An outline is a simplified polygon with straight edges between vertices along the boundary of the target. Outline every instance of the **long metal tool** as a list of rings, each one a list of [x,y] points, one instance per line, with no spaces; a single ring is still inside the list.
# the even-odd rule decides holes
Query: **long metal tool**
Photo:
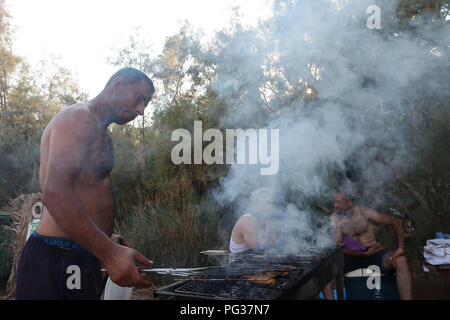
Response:
[[[146,272],[144,273],[151,272],[155,272],[161,274],[184,274],[189,275],[194,272],[198,271],[202,271],[208,269],[213,268],[215,267],[202,267],[200,268],[145,268],[139,268],[139,272]],[[106,272],[106,269],[101,269],[102,272]]]

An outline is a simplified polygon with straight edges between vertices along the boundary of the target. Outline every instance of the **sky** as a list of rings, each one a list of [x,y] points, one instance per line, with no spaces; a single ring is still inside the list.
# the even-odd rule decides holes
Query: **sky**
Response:
[[[203,30],[206,37],[211,37],[215,31],[225,28],[233,14],[233,10],[238,7],[243,24],[253,25],[260,19],[267,18],[270,14],[270,0],[195,0],[188,1],[176,0],[153,1],[135,0],[122,1],[118,0],[7,0],[6,6],[12,18],[11,22],[15,29],[15,38],[14,45],[15,53],[25,58],[33,66],[46,57],[57,57],[61,65],[71,70],[78,79],[82,90],[88,93],[91,99],[99,93],[109,78],[118,69],[107,63],[107,57],[113,55],[115,49],[126,43],[135,28],[139,28],[142,36],[152,44],[155,56],[160,52],[166,38],[178,31],[183,21],[188,20],[194,28]]]

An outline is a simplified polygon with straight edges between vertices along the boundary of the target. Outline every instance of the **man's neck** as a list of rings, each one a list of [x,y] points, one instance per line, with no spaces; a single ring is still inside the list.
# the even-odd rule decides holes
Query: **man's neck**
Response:
[[[352,213],[353,209],[352,211],[352,208],[349,208],[343,211],[338,211],[339,214],[344,217],[350,217]]]
[[[95,116],[97,121],[100,126],[106,129],[112,122],[112,121],[109,114],[110,113],[108,105],[106,100],[104,96],[101,93],[93,99],[87,103],[88,107]]]

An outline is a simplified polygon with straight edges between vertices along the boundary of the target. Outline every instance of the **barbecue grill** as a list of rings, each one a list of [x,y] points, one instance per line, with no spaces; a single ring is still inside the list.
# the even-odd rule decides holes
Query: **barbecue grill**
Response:
[[[154,291],[154,296],[160,299],[207,300],[264,300],[287,299],[313,299],[331,280],[336,279],[338,298],[343,299],[343,281],[342,270],[344,261],[342,252],[343,244],[323,249],[310,248],[294,254],[281,252],[277,250],[255,251],[249,250],[239,254],[230,255],[229,264],[206,269],[189,275],[183,279]],[[270,284],[262,284],[260,280],[264,281],[273,279]]]

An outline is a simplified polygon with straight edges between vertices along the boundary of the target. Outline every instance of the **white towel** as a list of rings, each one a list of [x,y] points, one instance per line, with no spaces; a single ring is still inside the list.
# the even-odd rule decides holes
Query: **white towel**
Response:
[[[432,240],[427,240],[427,244],[424,248],[424,257],[427,263],[434,265],[446,265],[450,264],[450,239],[430,239]]]

